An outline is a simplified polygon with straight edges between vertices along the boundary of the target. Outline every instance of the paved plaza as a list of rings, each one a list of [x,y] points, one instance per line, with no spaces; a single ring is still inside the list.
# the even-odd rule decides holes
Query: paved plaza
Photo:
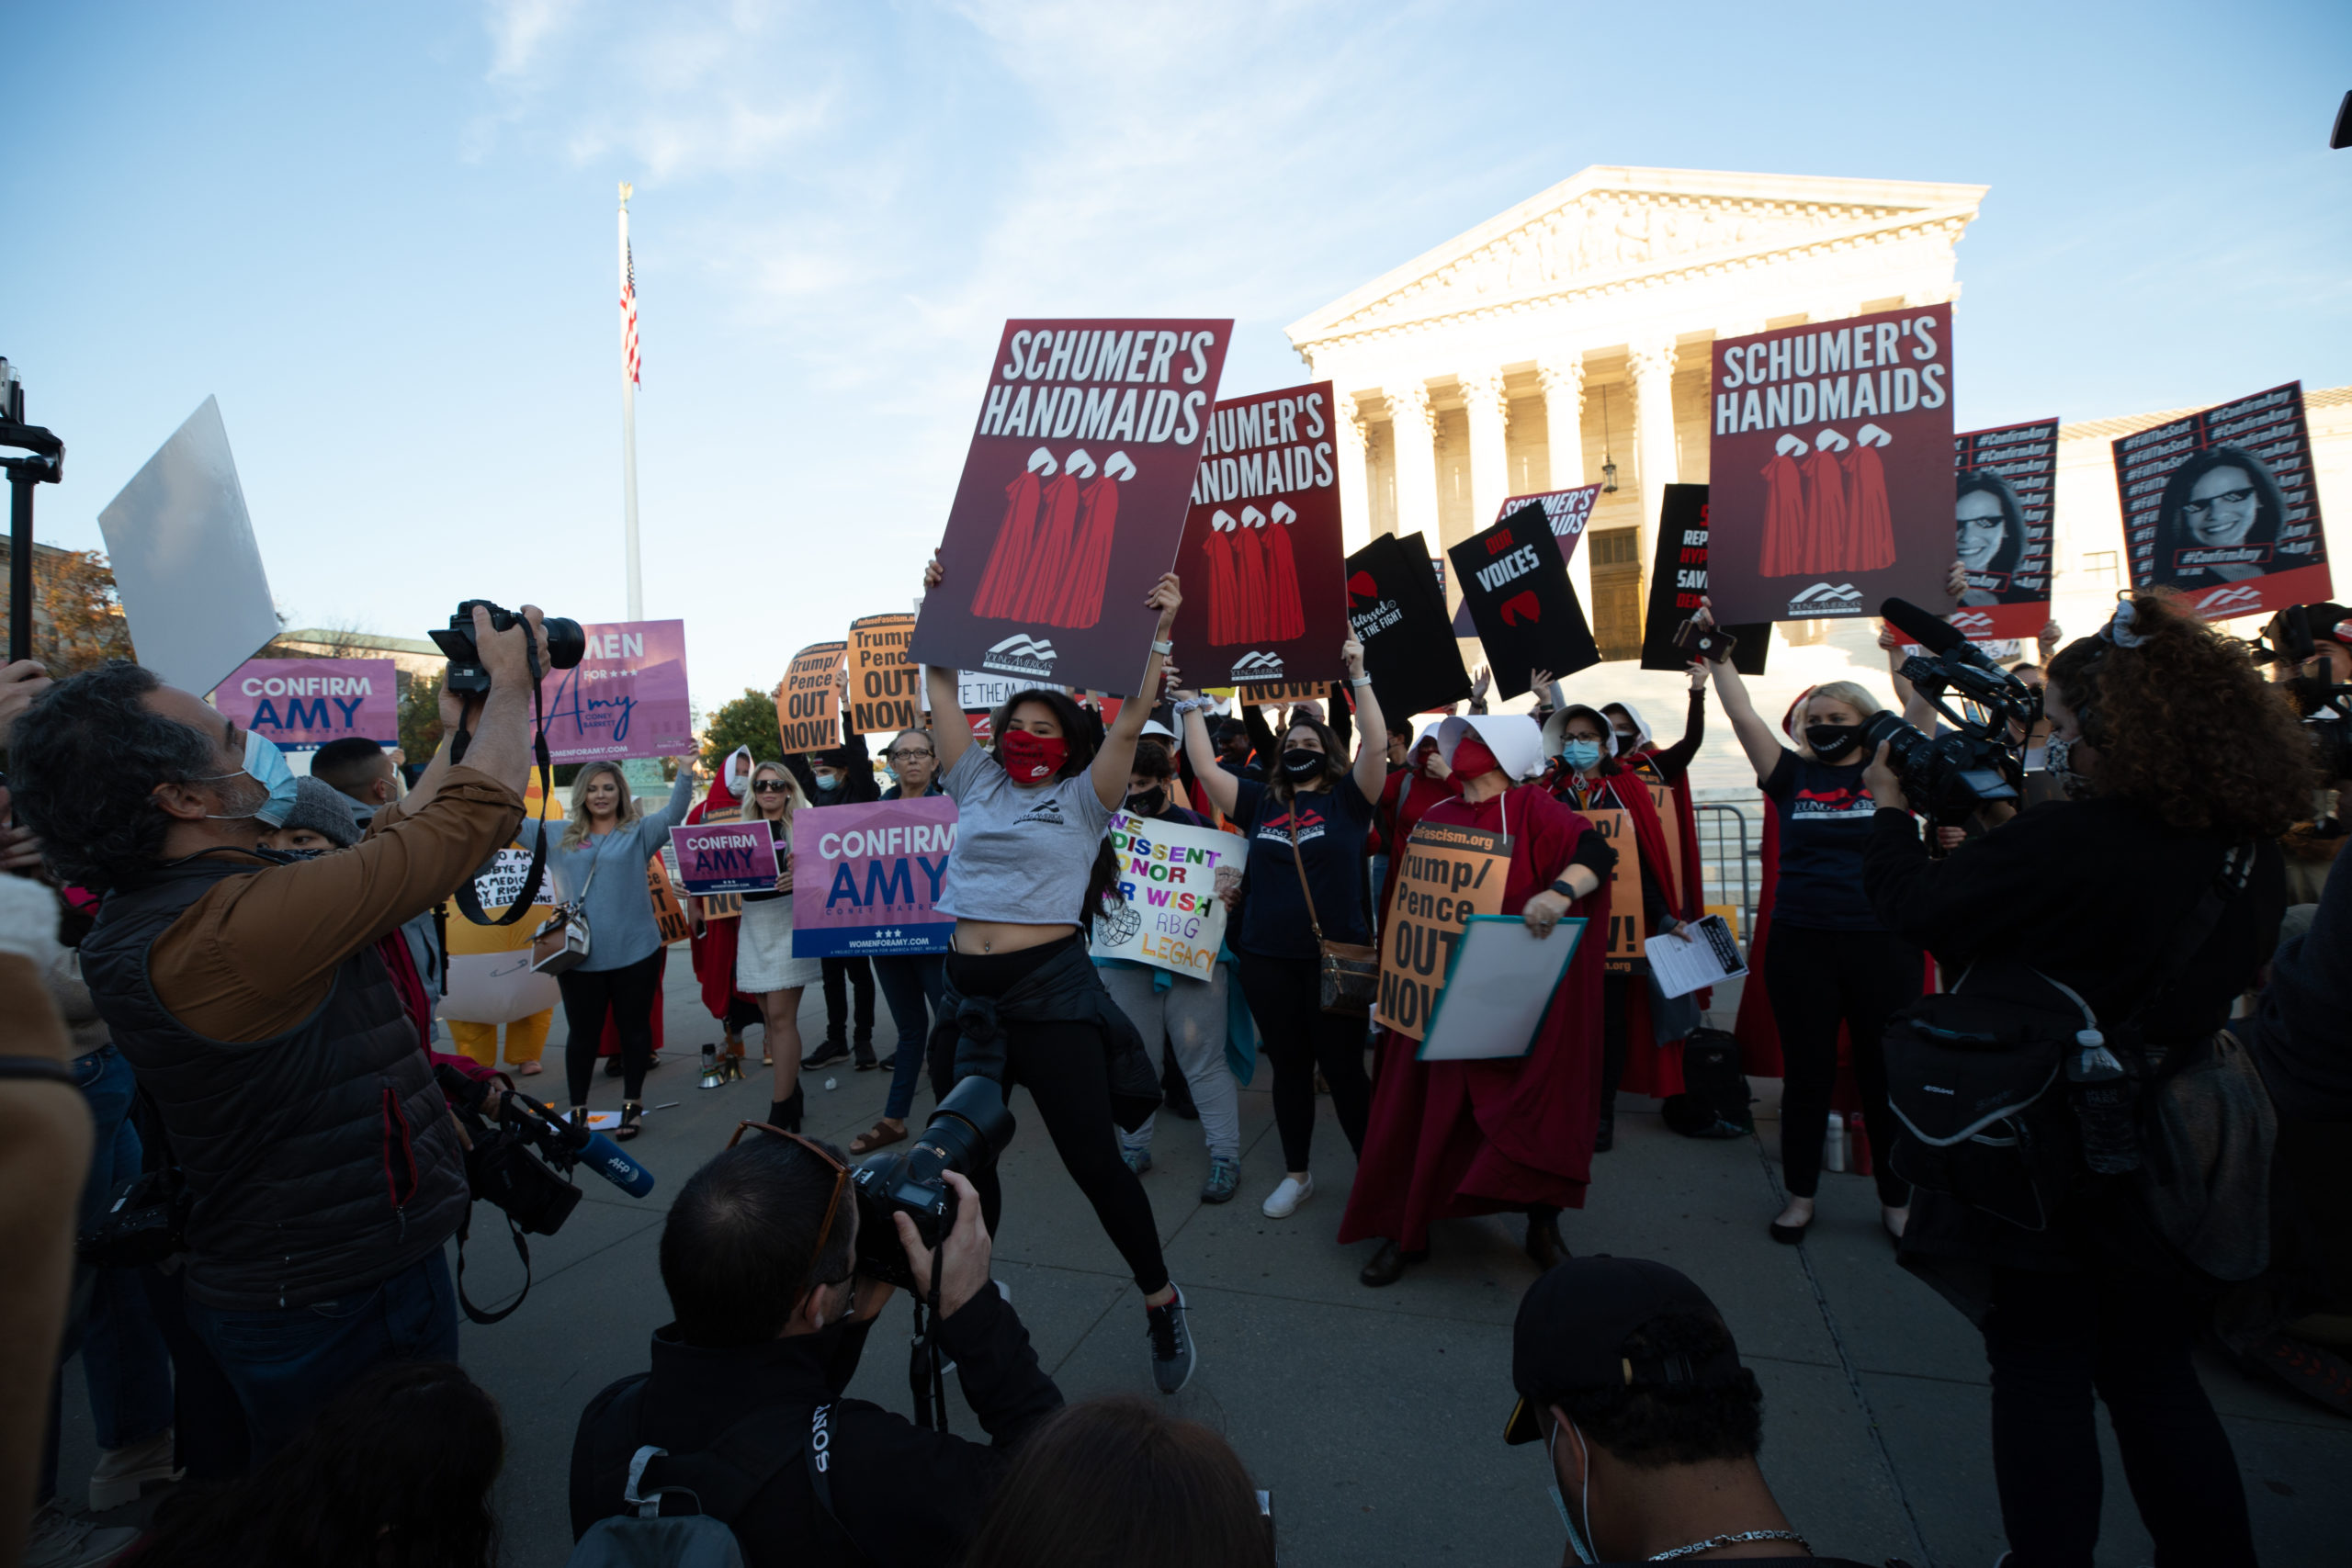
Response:
[[[1241,1198],[1222,1208],[1197,1203],[1206,1159],[1195,1124],[1162,1116],[1147,1184],[1173,1274],[1190,1299],[1202,1364],[1174,1407],[1226,1434],[1276,1504],[1283,1563],[1301,1568],[1446,1561],[1549,1568],[1563,1550],[1538,1450],[1505,1447],[1511,1315],[1534,1274],[1515,1216],[1439,1226],[1433,1258],[1383,1292],[1355,1280],[1373,1246],[1335,1244],[1352,1161],[1325,1101],[1315,1150],[1320,1192],[1290,1221],[1267,1221],[1256,1206],[1282,1170],[1264,1080],[1241,1096],[1246,1172]],[[1770,1120],[1761,1140],[1685,1141],[1627,1099],[1614,1152],[1599,1157],[1589,1208],[1562,1220],[1572,1250],[1656,1257],[1687,1272],[1718,1301],[1766,1392],[1764,1471],[1790,1517],[1819,1551],[1863,1560],[1989,1568],[2002,1550],[1989,1456],[1988,1389],[1979,1339],[1962,1317],[1894,1264],[1867,1179],[1827,1177],[1813,1239],[1797,1249],[1771,1244],[1763,1227],[1779,1204]],[[631,1148],[662,1182],[642,1202],[596,1180],[560,1235],[531,1240],[537,1279],[526,1305],[501,1325],[463,1328],[464,1361],[503,1406],[511,1448],[500,1491],[507,1563],[554,1568],[569,1552],[566,1464],[580,1408],[605,1382],[645,1366],[647,1336],[667,1317],[656,1258],[664,1202],[741,1119],[765,1114],[766,1079],[700,1092],[692,1061],[711,1028],[680,951],[668,968],[668,1064],[649,1080],[647,1132]],[[1151,1389],[1140,1298],[1020,1096],[1021,1132],[1002,1164],[1006,1201],[997,1267],[1046,1368],[1070,1398]],[[2351,1516],[2352,1424],[2211,1361],[2206,1378],[2235,1446],[2265,1562],[2290,1566],[2339,1562]],[[877,1115],[887,1083],[842,1065],[809,1076],[808,1130],[843,1145]],[[910,1410],[902,1301],[891,1303],[851,1393]],[[2151,1560],[2109,1440],[2101,1565],[2139,1565]],[[520,1275],[493,1212],[481,1208],[468,1280],[478,1300],[497,1301]],[[66,1381],[65,1493],[77,1502],[94,1456],[79,1368]],[[978,1434],[950,1377],[955,1428]],[[803,1030],[820,1037],[822,1001],[812,987]],[[553,1046],[540,1089],[560,1095]],[[600,1103],[617,1103],[617,1084],[598,1079]]]

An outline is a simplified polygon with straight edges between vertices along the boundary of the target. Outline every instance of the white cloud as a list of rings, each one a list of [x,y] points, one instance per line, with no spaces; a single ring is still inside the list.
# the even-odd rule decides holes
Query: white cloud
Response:
[[[528,73],[545,45],[569,23],[579,10],[580,0],[485,0],[493,49],[490,77],[494,81],[512,81]]]

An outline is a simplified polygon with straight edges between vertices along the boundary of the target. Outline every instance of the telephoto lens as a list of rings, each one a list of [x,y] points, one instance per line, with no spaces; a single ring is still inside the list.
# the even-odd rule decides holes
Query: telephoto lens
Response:
[[[857,1271],[865,1276],[914,1291],[928,1287],[914,1280],[892,1217],[897,1212],[910,1214],[926,1246],[935,1249],[955,1223],[956,1196],[944,1177],[951,1169],[971,1180],[990,1168],[1013,1134],[1016,1122],[1005,1105],[1001,1087],[992,1079],[975,1075],[960,1081],[940,1102],[928,1124],[909,1151],[872,1155],[854,1170],[852,1180],[861,1210],[857,1246]]]
[[[481,661],[473,637],[473,611],[477,605],[487,609],[492,631],[503,632],[513,628],[523,617],[485,599],[460,602],[446,627],[432,628],[429,636],[449,660],[445,678],[447,690],[475,694],[489,691],[492,678]],[[580,623],[568,617],[543,616],[541,626],[547,639],[548,667],[554,671],[579,666],[587,652],[584,632]]]

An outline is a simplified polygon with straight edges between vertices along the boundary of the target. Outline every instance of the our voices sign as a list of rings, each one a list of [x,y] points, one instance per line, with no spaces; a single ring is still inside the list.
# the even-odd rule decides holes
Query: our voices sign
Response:
[[[831,749],[841,744],[838,679],[847,644],[841,640],[808,646],[794,657],[775,698],[784,749],[786,752],[804,753]]]
[[[765,820],[702,823],[671,829],[671,839],[677,860],[680,882],[688,895],[702,897],[773,890],[780,874],[770,827]]]
[[[587,654],[574,669],[552,672],[546,683],[546,731],[554,763],[687,755],[696,750],[688,691],[683,620],[584,625]]]
[[[1499,833],[1468,827],[1423,821],[1408,838],[1382,937],[1380,987],[1374,1021],[1416,1042],[1423,1040],[1439,996],[1442,993],[1453,949],[1471,916],[1500,914],[1511,840]]]
[[[798,809],[792,823],[794,953],[798,958],[945,952],[955,919],[934,908],[956,838],[956,807],[946,795]]]
[[[214,693],[213,706],[242,728],[259,733],[286,750],[309,750],[337,739],[358,737],[390,746],[398,743],[397,665],[390,660],[305,659],[255,659],[239,667]]]
[[[1207,829],[1134,818],[1119,812],[1110,819],[1109,840],[1118,867],[1117,905],[1094,919],[1090,950],[1093,957],[1137,961],[1203,980],[1211,978],[1226,930],[1227,909],[1217,893],[1240,882],[1248,843],[1235,835]]]

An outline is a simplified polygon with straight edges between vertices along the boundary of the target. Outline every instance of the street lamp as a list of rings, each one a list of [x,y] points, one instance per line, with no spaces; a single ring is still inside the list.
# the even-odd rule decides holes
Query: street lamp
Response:
[[[11,563],[9,660],[13,662],[31,658],[33,623],[33,487],[40,482],[58,483],[62,477],[62,443],[50,430],[24,423],[24,391],[20,376],[5,358],[0,358],[0,446],[20,448],[31,456],[0,458],[0,470],[6,473],[11,491]]]
[[[1613,493],[1618,490],[1617,476],[1617,467],[1609,457],[1610,434],[1608,413],[1607,389],[1604,385],[1601,389],[1604,418],[1604,460],[1601,470],[1602,476],[1601,490],[1603,493]]]

